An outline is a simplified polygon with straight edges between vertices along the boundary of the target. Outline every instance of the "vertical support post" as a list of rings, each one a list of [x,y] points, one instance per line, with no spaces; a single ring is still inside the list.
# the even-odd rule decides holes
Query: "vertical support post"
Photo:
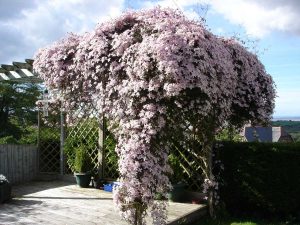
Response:
[[[60,175],[64,175],[64,145],[65,137],[64,122],[65,118],[64,120],[64,113],[61,109],[60,114]]]
[[[39,169],[40,167],[39,165],[40,161],[39,163],[40,155],[40,141],[41,125],[41,116],[39,108],[38,110],[37,116],[38,122],[38,127],[37,142],[37,152],[36,163],[37,161],[36,166],[37,164],[36,172],[39,173]]]
[[[105,160],[105,147],[104,143],[105,139],[105,120],[104,115],[100,118],[99,125],[99,133],[98,144],[99,148],[98,155],[98,166],[99,164],[98,170],[98,174],[100,179],[104,179]]]

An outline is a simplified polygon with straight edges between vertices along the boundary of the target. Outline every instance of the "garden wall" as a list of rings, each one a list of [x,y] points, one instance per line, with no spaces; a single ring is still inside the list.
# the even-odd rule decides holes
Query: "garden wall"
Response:
[[[221,148],[216,151],[216,157],[221,160],[224,165],[224,169],[221,173],[221,178],[223,181],[220,191],[221,199],[225,204],[227,210],[234,214],[260,214],[262,217],[267,215],[286,218],[292,216],[300,219],[300,143],[241,143],[225,142]]]
[[[4,174],[12,184],[16,184],[26,182],[31,180],[35,178],[37,173],[37,162],[38,164],[37,155],[37,147],[34,145],[19,145],[5,144],[0,146],[0,174]]]

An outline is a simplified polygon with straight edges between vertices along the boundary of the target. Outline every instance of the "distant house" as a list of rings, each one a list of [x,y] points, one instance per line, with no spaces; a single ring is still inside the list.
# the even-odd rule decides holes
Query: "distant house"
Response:
[[[260,142],[293,142],[293,138],[288,133],[284,131],[283,127],[259,127],[261,126],[254,127],[250,126],[246,126],[242,134],[246,141],[251,142],[257,141]]]

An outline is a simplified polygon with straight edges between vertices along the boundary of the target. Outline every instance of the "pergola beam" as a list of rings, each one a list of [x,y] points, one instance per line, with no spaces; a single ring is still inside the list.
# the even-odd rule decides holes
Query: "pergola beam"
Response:
[[[12,65],[1,64],[0,67],[0,81],[13,81],[22,83],[29,82],[35,83],[39,83],[44,82],[39,78],[38,78],[37,74],[33,73],[33,69],[32,67],[34,60],[30,59],[25,59],[25,62],[13,62]]]

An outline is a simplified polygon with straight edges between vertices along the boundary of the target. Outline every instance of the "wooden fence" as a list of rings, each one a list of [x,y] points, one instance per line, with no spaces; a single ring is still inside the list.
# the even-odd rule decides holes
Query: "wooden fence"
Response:
[[[4,145],[0,145],[0,174],[4,174],[12,184],[16,184],[26,182],[31,180],[35,178],[37,174],[38,170],[38,160],[37,147],[33,145],[18,145],[6,144]]]

